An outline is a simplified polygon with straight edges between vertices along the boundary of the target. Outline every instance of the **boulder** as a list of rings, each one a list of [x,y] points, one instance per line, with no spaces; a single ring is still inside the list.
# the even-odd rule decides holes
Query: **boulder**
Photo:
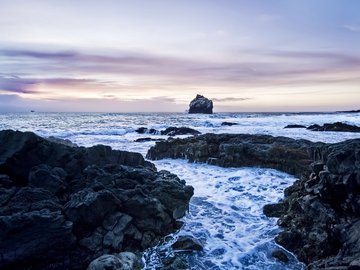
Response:
[[[212,100],[210,100],[203,96],[198,94],[190,103],[189,106],[189,113],[192,114],[200,113],[205,114],[212,114],[213,112],[213,104]]]
[[[92,261],[88,267],[87,270],[140,270],[141,268],[141,262],[139,258],[133,253],[129,252],[122,252],[122,253],[111,255],[108,254],[100,256],[100,257]]]
[[[34,134],[8,130],[0,132],[0,269],[85,269],[93,259],[106,254],[116,254],[124,250],[139,252],[157,244],[161,238],[178,229],[177,220],[185,214],[189,206],[189,201],[194,191],[175,175],[165,171],[158,172],[153,164],[144,160],[141,154],[114,150],[109,147],[100,145],[88,148],[50,141]],[[136,268],[120,268],[124,269],[138,269]],[[109,260],[111,265],[114,260]]]
[[[188,235],[184,236],[186,235],[182,236],[179,236],[179,237],[173,245],[172,243],[172,247],[174,250],[189,251],[202,251],[203,249],[203,245],[198,240],[191,236]]]

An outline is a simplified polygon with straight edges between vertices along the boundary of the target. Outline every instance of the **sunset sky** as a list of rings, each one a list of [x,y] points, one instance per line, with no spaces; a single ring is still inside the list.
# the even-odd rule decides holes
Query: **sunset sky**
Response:
[[[324,111],[360,109],[360,0],[177,0],[120,0],[116,1],[66,0],[0,0],[0,111],[67,111],[124,112],[169,111],[182,112],[186,110],[190,101],[199,93],[214,100],[214,112],[231,111]]]

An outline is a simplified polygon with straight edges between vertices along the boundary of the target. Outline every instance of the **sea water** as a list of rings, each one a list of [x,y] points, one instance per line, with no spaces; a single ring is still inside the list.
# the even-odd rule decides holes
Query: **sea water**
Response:
[[[204,245],[204,251],[182,255],[190,264],[191,269],[212,269],[216,270],[239,269],[303,269],[303,265],[290,253],[286,252],[291,261],[286,264],[273,259],[270,253],[275,249],[280,249],[273,240],[280,229],[276,224],[277,219],[264,216],[262,209],[265,204],[277,202],[283,198],[283,190],[297,180],[290,175],[275,170],[258,168],[224,168],[202,164],[192,164],[182,160],[167,159],[154,162],[159,170],[170,170],[195,188],[195,193],[190,202],[189,213],[182,219],[184,226],[177,232],[169,236],[157,246],[145,252],[143,259],[146,270],[161,268],[161,257],[175,256],[170,247],[179,235],[192,235]],[[137,128],[144,127],[162,130],[171,126],[192,128],[204,133],[235,133],[264,134],[306,139],[313,141],[337,142],[353,138],[360,138],[360,134],[343,132],[316,132],[303,129],[284,129],[285,125],[294,124],[306,125],[343,122],[360,126],[360,113],[219,113],[211,115],[191,115],[183,113],[139,113],[135,114],[105,113],[2,113],[0,117],[0,129],[10,129],[34,132],[41,136],[53,136],[64,139],[68,139],[81,146],[91,146],[97,144],[106,144],[116,149],[139,152],[144,155],[155,142],[133,142],[139,138],[147,137],[156,138],[167,138],[167,136],[135,133]],[[223,121],[237,124],[232,126],[222,126]]]

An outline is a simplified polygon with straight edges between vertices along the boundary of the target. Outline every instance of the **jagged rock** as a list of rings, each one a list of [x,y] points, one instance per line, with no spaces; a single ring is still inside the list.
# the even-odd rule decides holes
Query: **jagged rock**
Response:
[[[140,270],[141,268],[141,263],[139,259],[134,253],[128,252],[122,252],[122,253],[111,255],[103,255],[96,259],[91,262],[87,269],[88,270]]]
[[[213,102],[210,100],[201,95],[197,95],[196,98],[191,101],[189,105],[189,113],[195,113],[212,114],[213,112]]]
[[[291,124],[289,125],[288,125],[284,127],[285,129],[296,128],[306,128],[306,126],[302,125],[295,124]]]
[[[42,165],[35,166],[30,170],[29,175],[29,187],[36,187],[43,188],[55,194],[57,194],[65,191],[67,187],[66,179],[67,173],[61,168],[53,168],[45,164],[40,164]]]
[[[326,131],[345,132],[360,132],[360,127],[353,125],[348,124],[340,122],[335,122],[337,123],[326,123],[322,126],[315,124],[308,127],[306,128],[313,131]]]
[[[114,150],[105,146],[96,146],[89,148],[71,146],[41,138],[32,133],[24,133],[7,130],[0,133],[0,269],[85,269],[92,260],[104,254],[117,253],[123,250],[141,251],[156,244],[164,236],[178,229],[176,218],[182,217],[188,208],[193,189],[175,175],[164,171],[158,172],[153,164],[144,160],[141,154]]]
[[[198,240],[191,236],[188,235],[184,236],[180,236],[179,237],[173,245],[172,243],[172,247],[174,250],[189,251],[202,251],[203,249],[203,248],[202,244]]]

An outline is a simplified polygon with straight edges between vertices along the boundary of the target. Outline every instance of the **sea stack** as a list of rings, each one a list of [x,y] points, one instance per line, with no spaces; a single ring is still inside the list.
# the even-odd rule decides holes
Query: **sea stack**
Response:
[[[212,114],[213,112],[213,102],[205,97],[201,95],[197,94],[196,98],[191,101],[189,105],[189,113],[193,113]]]

